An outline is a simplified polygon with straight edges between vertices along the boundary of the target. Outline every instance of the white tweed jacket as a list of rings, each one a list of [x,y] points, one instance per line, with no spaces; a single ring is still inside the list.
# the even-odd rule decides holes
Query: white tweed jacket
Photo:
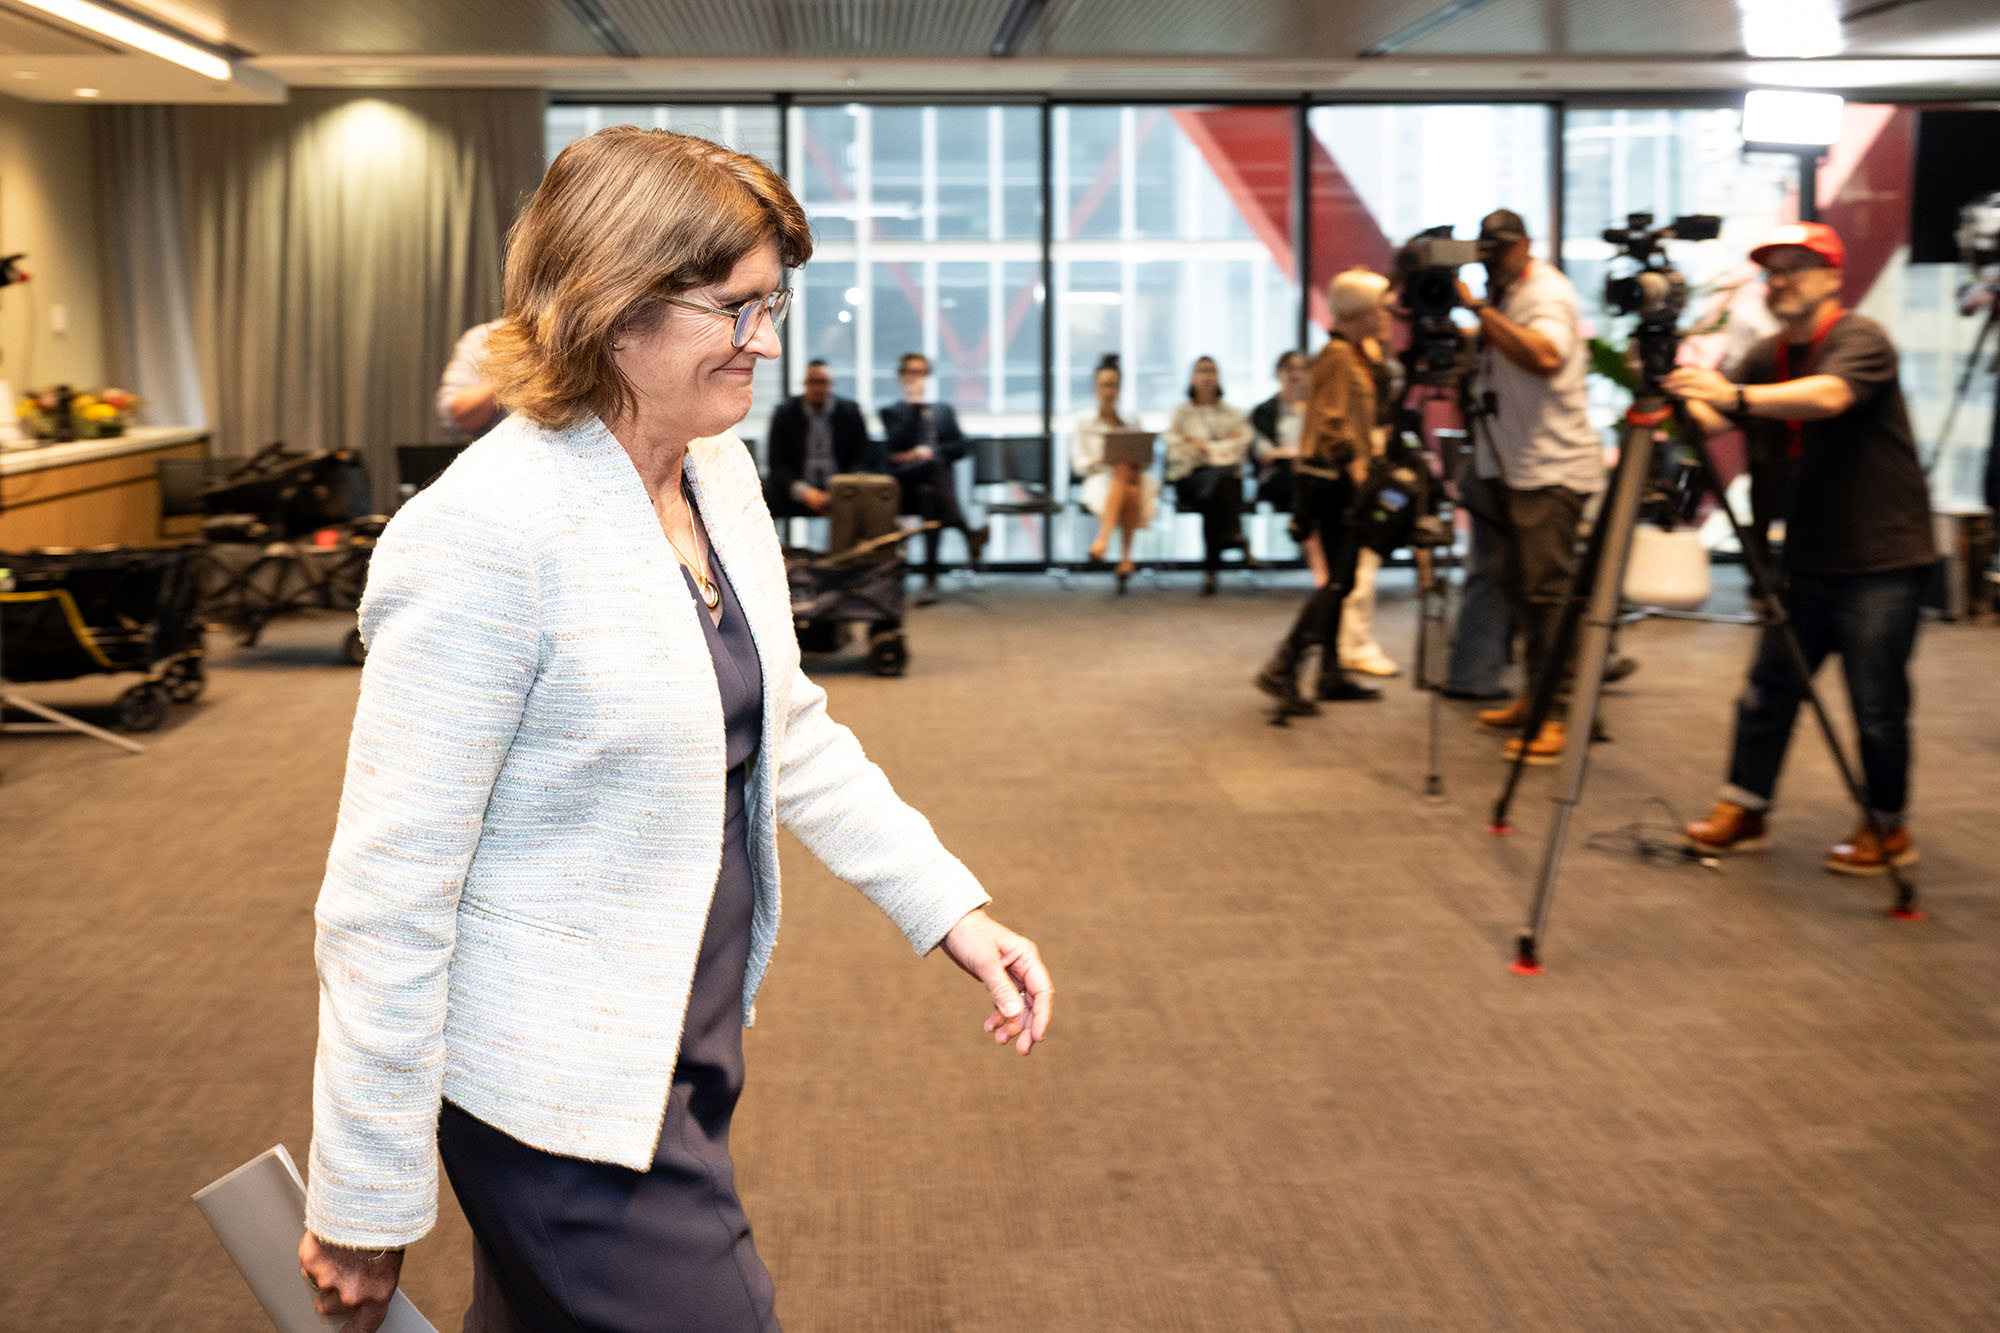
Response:
[[[432,1228],[436,1210],[435,1128],[442,1096],[523,1142],[551,1152],[647,1170],[661,1129],[699,946],[720,863],[725,791],[721,699],[697,612],[633,463],[599,421],[554,433],[510,417],[399,512],[377,545],[359,620],[368,647],[336,830],[316,913],[320,1001],[306,1225],[325,1242],[374,1249],[410,1243]],[[748,791],[755,903],[745,997],[747,1012],[769,961],[780,916],[775,827],[782,822],[837,876],[859,887],[923,953],[987,895],[825,709],[825,694],[800,672],[782,556],[751,457],[732,434],[693,443],[685,467],[714,551],[743,605],[764,673],[763,737]]]

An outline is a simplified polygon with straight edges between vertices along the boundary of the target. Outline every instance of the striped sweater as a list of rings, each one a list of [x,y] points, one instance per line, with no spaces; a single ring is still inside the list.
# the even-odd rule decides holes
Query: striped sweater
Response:
[[[436,1214],[435,1124],[442,1096],[521,1141],[550,1152],[645,1170],[654,1157],[721,847],[725,792],[721,701],[698,613],[634,465],[600,422],[549,432],[512,417],[481,440],[392,520],[375,551],[359,622],[368,647],[337,824],[316,914],[320,1003],[306,1225],[325,1242],[374,1249],[410,1243],[430,1230]],[[728,434],[692,444],[685,468],[714,552],[736,588],[765,674],[763,733],[748,792],[755,905],[744,1001],[748,1013],[775,943],[780,908],[775,828],[786,826],[836,875],[858,887],[925,953],[986,894],[825,709],[825,693],[801,674],[782,557],[751,458]]]

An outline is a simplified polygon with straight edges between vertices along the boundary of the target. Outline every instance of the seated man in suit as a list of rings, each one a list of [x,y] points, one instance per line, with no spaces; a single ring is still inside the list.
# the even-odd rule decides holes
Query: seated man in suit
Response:
[[[803,517],[824,513],[828,501],[827,481],[835,474],[884,471],[858,405],[833,393],[834,378],[824,360],[815,359],[807,364],[802,394],[782,401],[773,412],[768,430],[766,497],[774,518]]]
[[[921,352],[907,352],[898,361],[898,377],[905,401],[881,408],[890,473],[897,478],[902,490],[902,510],[964,533],[971,562],[977,566],[988,535],[986,527],[970,528],[957,500],[951,466],[966,454],[967,443],[950,405],[925,401],[931,365]],[[940,529],[925,532],[924,584],[916,603],[923,605],[936,600]]]

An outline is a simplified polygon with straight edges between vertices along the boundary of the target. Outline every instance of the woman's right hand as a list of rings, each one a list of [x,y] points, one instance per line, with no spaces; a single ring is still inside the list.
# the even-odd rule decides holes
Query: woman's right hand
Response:
[[[321,1315],[351,1315],[339,1333],[375,1333],[385,1319],[389,1302],[397,1287],[403,1258],[402,1249],[373,1252],[328,1245],[308,1232],[303,1235],[298,1251],[303,1279],[315,1289],[314,1309]]]

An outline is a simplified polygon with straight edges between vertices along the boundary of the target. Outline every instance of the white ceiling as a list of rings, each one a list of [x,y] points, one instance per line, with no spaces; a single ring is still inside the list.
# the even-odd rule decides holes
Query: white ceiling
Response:
[[[1805,0],[1050,0],[1012,59],[988,54],[1011,0],[272,0],[124,0],[124,7],[233,57],[237,77],[220,84],[34,13],[19,0],[0,0],[0,92],[38,100],[72,100],[78,87],[98,88],[102,101],[282,101],[288,87],[523,87],[635,97],[750,93],[1164,95],[1550,96],[1560,92],[1725,92],[1771,82],[1865,93],[1965,97],[2000,94],[2000,4],[1993,0],[1844,0],[1846,51],[1837,60],[1753,62],[1742,55],[1738,3],[1796,4]]]

